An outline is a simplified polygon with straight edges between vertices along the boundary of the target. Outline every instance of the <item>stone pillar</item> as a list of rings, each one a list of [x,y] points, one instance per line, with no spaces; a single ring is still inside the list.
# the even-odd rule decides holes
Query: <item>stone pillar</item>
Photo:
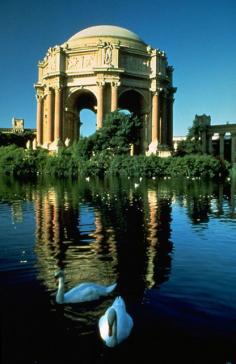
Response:
[[[208,134],[208,153],[212,155],[213,153],[213,147],[212,140],[213,134]]]
[[[202,153],[207,153],[207,136],[206,131],[202,131],[201,135],[202,149]]]
[[[231,134],[231,163],[236,163],[236,132],[235,134]]]
[[[43,143],[43,97],[38,95],[37,96],[37,122],[36,120],[37,128],[37,141],[38,145],[42,145]]]
[[[99,129],[101,128],[103,124],[104,110],[104,90],[104,83],[102,82],[98,82],[97,84],[98,89],[97,106],[97,129]]]
[[[171,94],[171,96],[168,99],[168,115],[167,122],[168,120],[167,129],[167,142],[168,146],[172,147],[173,145],[173,107],[174,99]]]
[[[224,133],[221,133],[219,134],[220,138],[220,150],[219,154],[220,152],[220,156],[223,160],[224,158]]]
[[[166,95],[167,94],[163,93],[162,100],[162,117],[160,134],[160,138],[161,144],[167,144],[167,102]]]
[[[58,139],[62,140],[62,117],[61,112],[62,108],[61,107],[62,93],[62,89],[58,87],[55,90],[55,119],[54,117],[55,125],[54,136],[54,140],[58,140]]]
[[[47,142],[50,143],[53,141],[53,126],[52,109],[52,90],[50,89],[48,90],[47,99]]]
[[[159,136],[159,98],[159,94],[160,93],[156,92],[153,94],[152,101],[152,143],[156,143],[157,144]]]
[[[111,85],[111,110],[112,112],[118,109],[118,89],[119,83],[117,82],[112,82]]]

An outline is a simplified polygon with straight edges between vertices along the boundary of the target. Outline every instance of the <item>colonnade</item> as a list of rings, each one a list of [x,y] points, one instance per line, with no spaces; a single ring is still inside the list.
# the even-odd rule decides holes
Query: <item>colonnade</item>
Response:
[[[219,130],[218,132],[215,126],[214,127],[214,131],[211,130],[212,127],[209,127],[209,130],[202,132],[201,136],[202,146],[202,152],[205,153],[213,154],[213,142],[212,138],[215,133],[219,134],[219,156],[223,159],[224,159],[225,151],[225,134],[229,132],[228,130],[224,131]],[[230,150],[231,157],[231,161],[232,163],[236,163],[236,131],[231,131],[231,152]]]
[[[49,88],[45,94],[38,94],[37,97],[37,141],[38,145],[43,145],[46,138],[47,143],[49,144],[56,140],[62,140],[63,135],[62,116],[62,93],[63,91],[61,87],[53,88]]]
[[[73,140],[79,135],[76,124],[78,117],[76,110],[70,108],[66,108],[65,115],[62,110],[65,105],[63,87],[49,87],[44,93],[42,89],[38,91],[37,98],[37,144],[47,146],[54,142],[59,140],[64,141],[67,137]],[[150,113],[148,117],[151,130],[149,134],[149,141],[157,146],[162,145],[171,146],[173,137],[173,94],[176,88],[170,88],[165,90],[161,89],[151,93],[152,100]],[[94,91],[96,93],[97,103],[94,107],[97,113],[97,130],[102,127],[105,114],[110,111],[112,112],[118,109],[119,89],[120,83],[118,80],[107,83],[101,81],[97,81]],[[110,95],[110,101],[107,100],[107,95]],[[108,87],[111,88],[107,94]]]

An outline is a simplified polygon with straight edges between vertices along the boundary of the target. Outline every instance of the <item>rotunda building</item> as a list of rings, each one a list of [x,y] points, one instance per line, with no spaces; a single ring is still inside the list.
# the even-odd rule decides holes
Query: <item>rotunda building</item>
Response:
[[[128,110],[141,118],[143,125],[140,135],[139,146],[136,153],[155,153],[160,149],[171,147],[173,135],[173,96],[176,90],[172,84],[173,67],[169,66],[165,52],[147,45],[138,35],[124,28],[107,25],[88,27],[77,33],[62,45],[49,48],[43,60],[38,63],[38,80],[35,85],[37,100],[37,144],[53,151],[57,146],[78,140],[80,133],[80,111],[86,108],[93,111],[96,115],[96,129],[102,128],[104,118],[107,113],[120,109]]]

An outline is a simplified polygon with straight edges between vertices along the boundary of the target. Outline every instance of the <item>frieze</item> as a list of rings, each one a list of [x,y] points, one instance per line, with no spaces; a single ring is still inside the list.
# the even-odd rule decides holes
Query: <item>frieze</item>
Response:
[[[121,60],[121,67],[122,67],[129,71],[146,73],[149,71],[150,67],[150,62],[149,60],[144,58],[127,55],[122,55]]]
[[[95,62],[95,55],[88,54],[90,55],[82,55],[72,56],[68,59],[67,64],[67,70],[70,71],[76,71],[90,69],[94,66]]]

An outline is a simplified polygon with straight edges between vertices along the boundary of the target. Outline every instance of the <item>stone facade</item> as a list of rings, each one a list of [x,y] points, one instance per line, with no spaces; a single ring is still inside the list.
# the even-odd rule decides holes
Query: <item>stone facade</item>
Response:
[[[140,117],[144,123],[140,137],[140,147],[137,152],[148,153],[156,153],[159,146],[172,147],[173,129],[173,96],[176,90],[172,84],[172,78],[173,68],[168,65],[166,54],[158,49],[154,49],[147,45],[135,34],[126,29],[113,26],[97,26],[85,29],[76,34],[63,44],[49,49],[43,60],[38,63],[38,80],[35,85],[37,101],[37,142],[39,146],[53,150],[60,140],[61,144],[69,139],[71,143],[79,138],[80,130],[80,111],[85,108],[95,112],[97,129],[102,127],[104,116],[109,112],[118,109],[126,109]]]

